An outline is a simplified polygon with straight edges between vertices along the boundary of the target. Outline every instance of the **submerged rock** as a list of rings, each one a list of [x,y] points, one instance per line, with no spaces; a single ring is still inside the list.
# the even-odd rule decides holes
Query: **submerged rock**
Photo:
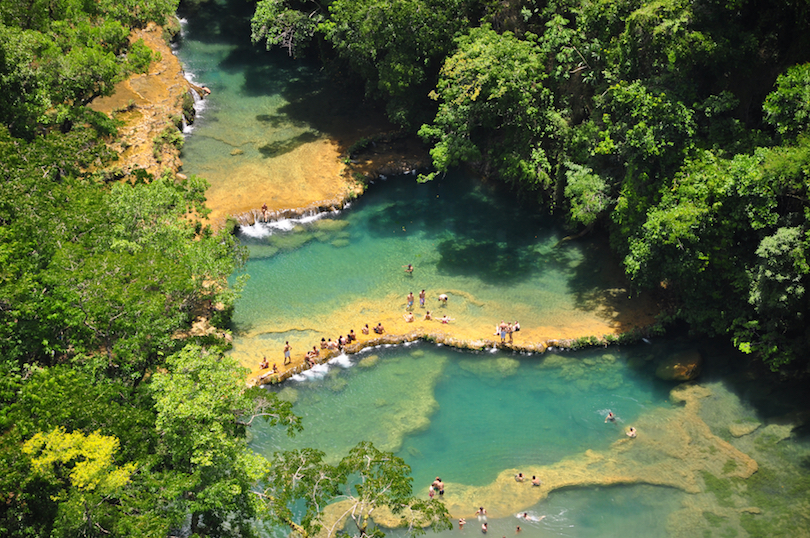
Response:
[[[656,370],[656,376],[661,379],[665,380],[682,381],[688,381],[696,378],[700,373],[702,365],[702,357],[699,351],[695,350],[690,350],[672,355],[662,361],[658,366]]]
[[[729,430],[732,436],[738,438],[749,434],[753,432],[758,429],[762,424],[758,422],[746,422],[744,423],[736,424],[732,424],[729,426]]]

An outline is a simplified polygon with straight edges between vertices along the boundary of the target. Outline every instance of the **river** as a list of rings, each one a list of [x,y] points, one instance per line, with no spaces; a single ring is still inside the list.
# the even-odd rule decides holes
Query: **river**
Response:
[[[412,467],[415,493],[423,496],[436,474],[448,484],[444,500],[455,517],[468,517],[468,526],[445,534],[478,534],[473,512],[480,504],[488,507],[491,534],[528,536],[806,536],[810,451],[807,430],[800,425],[810,404],[801,386],[760,382],[765,372],[720,342],[673,335],[640,343],[578,352],[516,353],[491,349],[471,354],[428,343],[372,348],[309,371],[276,388],[304,418],[305,431],[292,440],[262,425],[253,430],[252,447],[260,453],[301,446],[318,446],[334,460],[362,439],[400,455]],[[516,343],[614,333],[646,322],[654,306],[647,297],[632,297],[601,237],[558,244],[565,234],[559,223],[504,190],[457,171],[439,181],[420,186],[411,175],[379,179],[366,194],[341,212],[242,228],[239,235],[252,254],[244,272],[251,277],[234,313],[234,356],[254,371],[262,356],[281,363],[281,346],[289,340],[297,357],[321,340],[382,322],[389,332],[446,331],[461,338],[497,340],[493,326],[502,319],[521,321]],[[189,73],[213,90],[183,150],[184,171],[202,175],[212,182],[209,204],[219,215],[255,210],[262,204],[299,207],[299,192],[315,198],[338,172],[338,139],[374,112],[312,62],[291,60],[282,54],[252,49],[249,43],[249,3],[222,0],[205,4],[187,16],[178,53]],[[655,378],[656,364],[673,353],[697,351],[706,361],[699,382],[682,386]],[[415,322],[405,322],[406,293],[426,290],[426,308],[414,305]],[[514,481],[517,472],[541,477],[541,488]],[[427,309],[454,319],[446,326],[423,319]],[[629,425],[639,429],[635,440],[623,434]],[[604,423],[608,410],[617,414],[617,423]],[[450,296],[446,307],[436,300],[440,292]],[[264,528],[266,535],[284,535],[280,529]],[[522,511],[539,520],[515,518]],[[402,269],[413,263],[413,275]]]

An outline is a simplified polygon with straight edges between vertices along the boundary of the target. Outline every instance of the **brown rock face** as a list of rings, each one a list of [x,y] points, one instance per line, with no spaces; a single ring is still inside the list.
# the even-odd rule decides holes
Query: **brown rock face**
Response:
[[[119,161],[112,164],[126,174],[137,168],[142,168],[155,175],[159,175],[165,168],[176,172],[182,164],[179,158],[179,149],[171,144],[155,143],[163,132],[175,130],[183,114],[183,102],[190,90],[179,61],[166,42],[163,28],[150,23],[147,28],[134,30],[130,36],[132,42],[142,38],[146,46],[160,54],[160,60],[151,64],[147,73],[135,75],[117,84],[113,95],[96,99],[90,104],[90,108],[124,121],[124,125],[119,128],[119,138],[110,146],[119,153]]]
[[[682,381],[688,381],[694,379],[700,374],[702,363],[702,355],[696,350],[692,350],[675,354],[670,356],[660,363],[656,371],[656,376],[661,379],[665,380]]]

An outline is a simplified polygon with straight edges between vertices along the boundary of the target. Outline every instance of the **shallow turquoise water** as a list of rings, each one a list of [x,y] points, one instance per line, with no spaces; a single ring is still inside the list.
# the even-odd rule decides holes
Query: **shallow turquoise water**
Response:
[[[622,436],[625,427],[656,406],[668,406],[668,392],[674,384],[653,379],[646,362],[636,371],[625,364],[631,357],[649,355],[649,348],[612,349],[579,353],[549,367],[547,357],[492,353],[474,354],[426,344],[381,348],[347,358],[343,365],[334,365],[327,371],[300,377],[280,390],[283,397],[296,399],[294,410],[304,417],[304,432],[291,439],[266,425],[254,428],[253,447],[262,454],[297,447],[317,447],[335,459],[361,440],[371,440],[379,447],[393,450],[411,466],[415,493],[423,494],[437,474],[452,488],[453,483],[486,485],[505,469],[551,464],[588,450],[603,451]],[[519,524],[525,536],[619,536],[616,526],[632,515],[633,523],[624,529],[644,530],[643,536],[666,536],[664,522],[684,494],[674,490],[643,485],[555,492],[538,506],[514,508],[546,519],[540,522],[522,522],[510,517],[490,520],[490,534],[512,535]],[[421,429],[410,431],[397,417],[424,414],[428,420]],[[368,368],[356,364],[372,353],[379,361]],[[478,533],[480,525],[471,518],[463,534]],[[618,416],[617,424],[605,424],[604,417],[609,409]],[[435,398],[436,406],[422,405]]]
[[[492,337],[488,328],[500,319],[520,319],[527,332],[540,325],[552,332],[594,323],[594,312],[609,306],[610,264],[600,240],[573,242],[554,247],[563,234],[553,220],[521,205],[514,195],[498,192],[459,173],[428,185],[417,185],[410,175],[378,183],[347,211],[285,231],[254,227],[241,235],[253,255],[245,271],[252,277],[237,307],[235,355],[250,365],[264,353],[274,359],[285,339],[295,340],[296,352],[326,335],[333,337],[385,315],[399,316],[404,309],[406,292],[426,288],[434,306],[436,293],[453,289],[447,310],[460,328],[487,324],[479,336]],[[701,345],[691,341],[666,340],[648,345],[557,355],[470,354],[426,344],[370,350],[285,385],[283,396],[296,399],[295,411],[304,416],[305,431],[293,440],[261,425],[253,430],[252,446],[261,453],[298,446],[315,446],[336,457],[361,440],[371,440],[380,448],[394,451],[412,465],[415,491],[420,495],[437,474],[450,484],[485,485],[503,470],[553,463],[592,450],[603,450],[622,436],[622,428],[652,410],[670,407],[668,392],[672,386],[651,376],[657,359],[675,351]],[[182,155],[188,171],[204,175],[227,169],[234,148],[264,160],[291,148],[285,141],[305,141],[323,130],[300,122],[305,102],[292,117],[283,95],[300,94],[321,75],[310,64],[285,62],[282,56],[254,51],[249,44],[246,21],[250,3],[211,1],[190,16],[180,58],[214,92]],[[490,536],[513,537],[519,523],[524,537],[668,536],[668,519],[692,497],[678,490],[649,486],[625,486],[605,488],[579,488],[552,492],[548,499],[524,510],[545,520],[522,524],[512,517],[490,519]],[[706,411],[716,435],[729,439],[728,423],[787,415],[797,407],[781,403],[781,387],[767,392],[746,373],[728,383],[747,399],[761,390],[756,407],[743,403]],[[790,438],[777,447],[804,476],[809,458],[806,439]],[[703,352],[710,364],[740,359],[710,347]],[[479,535],[479,526],[471,518],[465,530],[445,534]],[[603,415],[610,408],[621,418],[618,425],[604,424]],[[237,176],[226,188],[252,195]],[[404,275],[402,264],[415,264],[414,276]],[[730,379],[725,372],[704,379]],[[784,461],[774,459],[773,468],[784,468]],[[784,502],[801,501],[802,492]]]

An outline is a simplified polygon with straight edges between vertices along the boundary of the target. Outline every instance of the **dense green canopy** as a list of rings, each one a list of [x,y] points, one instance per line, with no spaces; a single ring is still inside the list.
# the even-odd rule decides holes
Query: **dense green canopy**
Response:
[[[421,177],[426,181],[461,164],[508,183],[549,210],[567,216],[573,230],[606,227],[636,289],[656,289],[672,307],[665,318],[687,320],[695,330],[729,336],[742,351],[756,354],[776,369],[800,357],[810,341],[807,325],[809,271],[805,253],[810,245],[808,218],[808,124],[810,117],[810,6],[806,1],[706,0],[520,0],[501,2],[445,2],[433,7],[423,0],[342,0],[300,3],[286,0],[259,0],[254,18],[253,40],[278,45],[269,35],[284,33],[297,45],[290,53],[301,54],[313,38],[369,81],[369,94],[388,100],[391,118],[407,128],[428,109],[436,112],[417,131],[430,146],[435,170]],[[312,12],[306,35],[285,21],[294,13]]]

